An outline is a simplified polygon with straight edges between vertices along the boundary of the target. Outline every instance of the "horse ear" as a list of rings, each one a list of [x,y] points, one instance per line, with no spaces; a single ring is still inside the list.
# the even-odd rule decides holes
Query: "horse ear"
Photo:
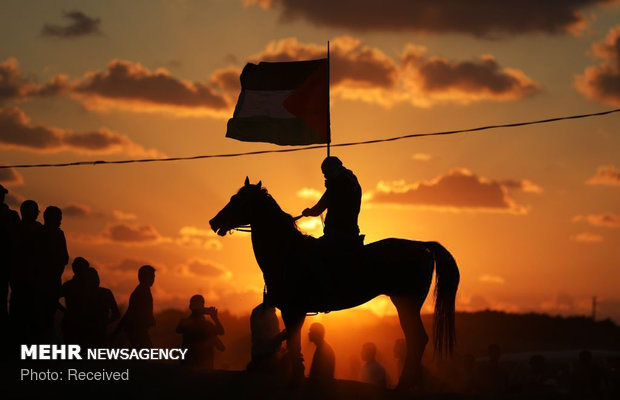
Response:
[[[257,183],[257,187],[260,189],[262,185],[262,181],[260,181]]]
[[[246,176],[244,184],[245,186],[249,186],[250,185],[249,178]]]

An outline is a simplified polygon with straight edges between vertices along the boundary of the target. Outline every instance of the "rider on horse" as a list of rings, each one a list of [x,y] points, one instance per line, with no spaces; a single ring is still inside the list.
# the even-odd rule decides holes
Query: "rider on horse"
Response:
[[[357,179],[351,170],[347,169],[337,157],[326,157],[321,166],[321,169],[325,177],[325,183],[326,191],[317,203],[311,208],[307,208],[302,212],[302,216],[318,216],[327,209],[324,227],[324,236],[320,239],[322,246],[327,248],[328,252],[354,250],[362,244],[359,234],[358,217],[360,210],[362,191]]]

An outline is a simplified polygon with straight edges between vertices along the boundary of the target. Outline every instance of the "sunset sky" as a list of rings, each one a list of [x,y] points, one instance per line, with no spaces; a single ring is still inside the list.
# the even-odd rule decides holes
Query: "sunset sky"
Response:
[[[246,62],[301,60],[325,57],[327,40],[331,45],[331,114],[333,143],[338,143],[602,111],[620,107],[620,0],[523,1],[463,1],[277,0],[7,1],[0,2],[0,163],[5,165],[210,154],[275,149],[276,145],[240,142],[224,137],[239,91],[239,74]],[[332,150],[357,176],[365,193],[359,223],[367,242],[389,237],[439,241],[453,253],[462,272],[456,309],[470,311],[489,308],[517,312],[532,311],[567,314],[589,314],[593,295],[599,299],[599,318],[620,318],[620,113],[603,117],[471,134],[424,138]],[[122,304],[137,283],[137,267],[149,263],[158,269],[153,290],[156,308],[187,307],[190,295],[202,293],[209,304],[243,315],[261,301],[263,282],[247,234],[239,233],[220,238],[207,225],[248,176],[252,182],[261,180],[283,209],[293,215],[314,204],[324,189],[320,166],[324,150],[293,153],[164,163],[0,170],[0,182],[11,191],[7,202],[16,210],[23,199],[36,199],[41,210],[55,204],[64,210],[63,226],[71,257],[84,256],[100,271],[102,285],[111,288]],[[396,312],[385,297],[363,305],[379,315]],[[320,218],[300,220],[299,227],[315,236],[322,234]]]

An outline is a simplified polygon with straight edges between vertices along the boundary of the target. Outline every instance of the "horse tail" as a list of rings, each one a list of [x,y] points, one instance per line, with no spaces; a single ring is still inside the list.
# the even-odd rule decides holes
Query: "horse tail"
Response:
[[[433,329],[434,350],[441,357],[452,354],[456,340],[455,329],[455,302],[456,294],[460,278],[459,270],[455,260],[449,251],[440,244],[436,242],[428,242],[434,255],[435,263],[436,278],[434,294],[435,302]]]

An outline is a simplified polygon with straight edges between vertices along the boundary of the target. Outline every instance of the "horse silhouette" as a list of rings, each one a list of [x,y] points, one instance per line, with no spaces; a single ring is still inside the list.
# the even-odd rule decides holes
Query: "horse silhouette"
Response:
[[[247,176],[245,183],[222,210],[210,222],[211,228],[221,236],[234,229],[250,225],[251,239],[257,262],[263,273],[270,302],[280,309],[287,332],[287,349],[293,361],[292,369],[294,378],[302,379],[304,373],[303,358],[301,352],[301,329],[306,315],[310,313],[340,310],[355,307],[383,294],[389,296],[398,311],[399,320],[405,336],[407,351],[405,362],[399,381],[399,388],[422,388],[421,358],[429,339],[421,321],[420,310],[430,289],[434,267],[436,272],[433,337],[435,350],[441,356],[452,353],[455,341],[454,316],[455,298],[459,280],[459,271],[453,256],[438,242],[424,242],[391,238],[368,244],[354,253],[323,256],[318,240],[299,231],[292,216],[283,211],[261,183],[251,185]]]

